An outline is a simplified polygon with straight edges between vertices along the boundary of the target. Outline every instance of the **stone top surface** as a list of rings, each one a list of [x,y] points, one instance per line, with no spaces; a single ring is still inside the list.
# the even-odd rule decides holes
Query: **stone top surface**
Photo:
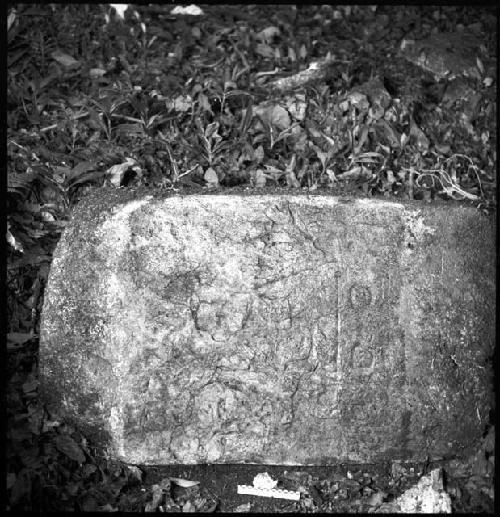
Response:
[[[295,464],[326,464],[338,461],[368,461],[446,454],[469,445],[480,435],[490,407],[491,383],[488,364],[493,347],[495,275],[494,220],[462,204],[426,204],[279,192],[241,192],[180,195],[144,189],[137,191],[102,189],[78,205],[54,255],[43,312],[40,355],[42,384],[47,398],[117,456],[132,463],[245,462]]]

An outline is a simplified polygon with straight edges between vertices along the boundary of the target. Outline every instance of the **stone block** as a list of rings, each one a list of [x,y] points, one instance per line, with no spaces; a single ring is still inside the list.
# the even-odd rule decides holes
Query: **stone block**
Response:
[[[480,440],[493,402],[492,366],[495,332],[495,221],[472,207],[454,203],[424,204],[282,192],[261,194],[242,191],[212,194],[173,195],[152,190],[101,189],[77,206],[54,254],[43,309],[40,350],[40,373],[43,396],[57,411],[114,456],[129,463],[146,464],[202,463],[333,464],[342,461],[371,462],[457,455]]]

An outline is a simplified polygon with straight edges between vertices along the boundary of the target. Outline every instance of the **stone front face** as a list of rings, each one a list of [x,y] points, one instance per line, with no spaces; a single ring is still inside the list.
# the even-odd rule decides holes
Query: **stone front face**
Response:
[[[446,204],[435,206],[337,198],[321,195],[213,195],[167,196],[152,192],[103,191],[79,205],[55,252],[43,310],[40,357],[42,387],[46,400],[119,459],[142,464],[203,463],[326,464],[342,461],[375,461],[398,458],[409,459],[458,454],[481,436],[493,401],[491,357],[494,345],[495,285],[494,222],[471,207]]]

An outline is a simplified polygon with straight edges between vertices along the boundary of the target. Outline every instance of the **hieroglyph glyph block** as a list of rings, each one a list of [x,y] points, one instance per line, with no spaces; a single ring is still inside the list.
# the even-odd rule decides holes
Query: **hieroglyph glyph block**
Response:
[[[492,404],[492,354],[494,345],[495,269],[494,221],[474,208],[452,203],[432,204],[344,198],[325,195],[247,193],[172,195],[151,191],[119,190],[100,190],[78,206],[56,249],[46,291],[41,334],[40,363],[43,395],[64,416],[123,461],[148,464],[249,462],[273,464],[326,464],[341,461],[375,461],[393,458],[414,459],[460,453],[481,436]]]

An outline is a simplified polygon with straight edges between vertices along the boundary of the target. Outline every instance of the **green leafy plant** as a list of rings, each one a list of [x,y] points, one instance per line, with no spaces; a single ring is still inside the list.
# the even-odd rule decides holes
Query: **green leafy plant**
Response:
[[[91,120],[94,122],[96,129],[103,132],[107,140],[110,141],[113,139],[113,131],[112,118],[118,108],[128,102],[128,99],[123,96],[123,91],[111,89],[105,89],[97,100],[87,96],[86,97],[88,103],[86,107]]]
[[[225,152],[233,145],[231,141],[224,141],[222,136],[218,132],[220,126],[218,122],[210,123],[204,128],[201,121],[199,118],[195,120],[195,124],[198,130],[197,135],[197,147],[206,163],[211,167],[219,163],[223,160]]]
[[[116,131],[120,134],[142,136],[153,136],[158,128],[163,125],[166,121],[174,119],[176,117],[165,113],[153,113],[146,96],[131,95],[128,100],[134,111],[139,117],[139,118],[121,114],[112,114],[111,117],[127,120],[133,124],[120,124],[116,127]],[[164,106],[161,107],[165,110]]]

